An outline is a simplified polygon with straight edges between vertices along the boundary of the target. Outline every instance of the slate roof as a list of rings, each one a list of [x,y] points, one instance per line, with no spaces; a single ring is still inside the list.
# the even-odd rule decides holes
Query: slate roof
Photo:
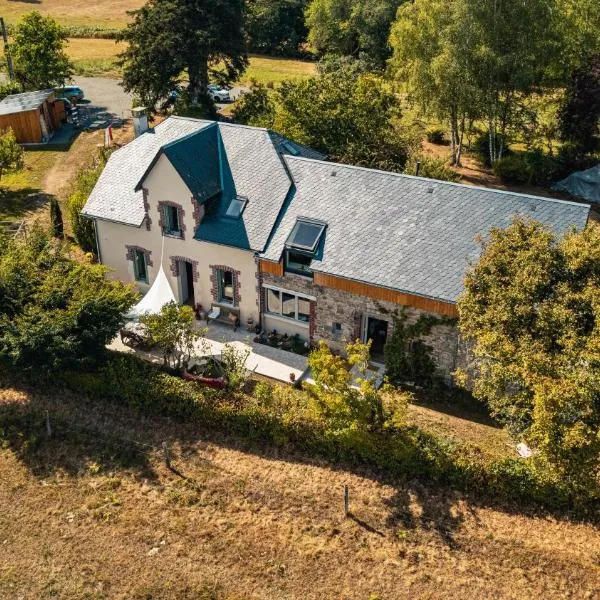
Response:
[[[142,191],[138,185],[158,155],[162,148],[172,142],[211,126],[211,122],[188,119],[169,118],[154,128],[113,153],[110,157],[82,212],[85,216],[113,221],[139,227],[142,223],[145,215]]]
[[[444,182],[294,157],[285,157],[296,187],[295,192],[288,200],[264,257],[276,261],[282,256],[286,241],[299,216],[325,221],[327,225],[320,250],[312,264],[313,270],[453,303],[463,289],[463,278],[470,261],[478,259],[480,249],[475,239],[477,234],[486,234],[493,227],[507,227],[517,215],[534,218],[560,234],[573,225],[581,229],[588,222],[589,206],[575,203]]]
[[[200,201],[205,201],[221,191],[219,156],[219,142],[218,129],[216,123],[164,146],[163,151],[184,181],[194,196]]]
[[[295,155],[323,158],[321,154],[265,129],[179,117],[170,117],[156,127],[112,154],[82,212],[86,216],[114,221],[140,227],[145,216],[142,188],[143,181],[160,155],[164,153],[178,172],[190,190],[199,200],[204,201],[221,191],[222,195],[216,206],[212,206],[196,233],[197,239],[259,251],[264,250],[272,228],[292,185],[283,157],[292,150]],[[237,195],[247,198],[248,202],[241,218],[236,220],[224,217],[230,200]],[[218,169],[221,160],[222,180]]]
[[[10,95],[4,98],[0,103],[0,116],[33,110],[38,108],[44,101],[54,93],[54,89],[46,89],[48,90],[43,90]]]
[[[312,268],[317,271],[453,303],[463,289],[463,278],[469,263],[478,259],[480,248],[475,239],[478,234],[484,235],[493,227],[507,227],[517,215],[534,218],[560,234],[572,226],[585,227],[590,209],[588,205],[444,182],[428,179],[324,162],[323,155],[265,129],[177,117],[172,117],[112,154],[83,211],[84,215],[140,227],[145,215],[141,184],[159,156],[164,153],[195,196],[206,203],[207,212],[196,233],[196,239],[257,251],[268,260],[278,261],[282,256],[286,242],[299,216],[328,223]],[[240,196],[248,200],[240,219],[231,219],[225,215],[231,199]]]

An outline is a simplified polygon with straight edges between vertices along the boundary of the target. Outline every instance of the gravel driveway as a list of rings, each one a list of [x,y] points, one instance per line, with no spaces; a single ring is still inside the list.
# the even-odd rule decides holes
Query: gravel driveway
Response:
[[[80,104],[80,110],[85,121],[87,127],[95,128],[106,127],[107,124],[129,119],[131,115],[132,103],[132,95],[124,91],[118,80],[99,77],[73,77],[74,84],[80,87],[84,90],[86,101]],[[249,90],[244,87],[236,86],[231,88],[230,93],[234,101]],[[219,109],[226,107],[229,104],[216,104]]]
[[[132,98],[131,94],[126,93],[120,85],[118,80],[98,77],[74,77],[74,84],[82,88],[85,94],[86,101],[80,103],[80,110],[88,127],[102,127],[111,122],[125,120],[131,118]]]

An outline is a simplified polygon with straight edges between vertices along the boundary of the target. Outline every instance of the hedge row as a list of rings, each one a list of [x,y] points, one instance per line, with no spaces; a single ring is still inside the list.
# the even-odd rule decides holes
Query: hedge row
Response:
[[[489,498],[522,503],[533,503],[556,509],[574,509],[580,512],[589,512],[593,502],[599,499],[574,495],[565,482],[547,481],[526,461],[510,458],[485,464],[469,456],[465,449],[412,426],[390,434],[377,434],[352,427],[342,430],[330,430],[326,421],[302,408],[301,404],[293,406],[265,404],[250,396],[228,400],[218,393],[169,375],[131,355],[111,355],[105,366],[97,373],[72,372],[63,374],[62,382],[66,387],[99,400],[107,400],[171,418],[200,423],[204,426],[277,445],[289,445],[297,449],[338,461],[372,466],[391,476],[424,478],[466,491],[476,492]],[[289,390],[295,394],[303,393]]]

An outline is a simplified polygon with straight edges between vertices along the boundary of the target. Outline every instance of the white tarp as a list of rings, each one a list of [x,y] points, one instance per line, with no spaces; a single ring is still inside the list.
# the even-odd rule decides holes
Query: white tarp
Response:
[[[566,191],[572,195],[582,198],[588,201],[600,204],[600,164],[587,170],[573,173],[563,180],[554,185],[553,189],[560,191]]]
[[[149,290],[139,303],[131,309],[131,311],[125,316],[129,319],[136,319],[145,314],[157,314],[166,303],[177,301],[161,264],[160,269],[154,282]]]

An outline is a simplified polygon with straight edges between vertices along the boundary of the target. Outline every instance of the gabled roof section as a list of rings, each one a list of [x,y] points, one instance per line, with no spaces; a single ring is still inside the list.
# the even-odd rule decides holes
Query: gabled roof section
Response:
[[[145,133],[111,155],[82,212],[85,216],[102,219],[139,227],[142,223],[145,216],[144,203],[142,191],[138,185],[163,147],[174,141],[185,137],[209,127],[212,122],[175,117],[171,117]]]
[[[494,227],[507,227],[516,216],[536,219],[560,235],[573,225],[581,229],[587,224],[589,205],[481,188],[289,156],[285,160],[295,184],[295,191],[286,204],[264,256],[268,260],[279,261],[288,239],[298,219],[306,216],[327,223],[319,254],[312,261],[312,270],[448,302],[455,302],[462,291],[464,275],[470,263],[479,257],[480,248],[475,238],[479,234],[485,235]]]
[[[163,151],[197,200],[203,202],[221,192],[219,153],[219,140],[217,123],[214,123],[197,132],[184,137],[164,146]]]
[[[223,187],[223,195],[207,213],[196,233],[196,239],[262,252],[266,246],[269,236],[292,185],[286,166],[274,143],[269,130],[223,123],[218,123],[221,136],[221,163]],[[226,215],[231,199],[238,196],[243,197],[248,200],[240,219],[232,219]]]

